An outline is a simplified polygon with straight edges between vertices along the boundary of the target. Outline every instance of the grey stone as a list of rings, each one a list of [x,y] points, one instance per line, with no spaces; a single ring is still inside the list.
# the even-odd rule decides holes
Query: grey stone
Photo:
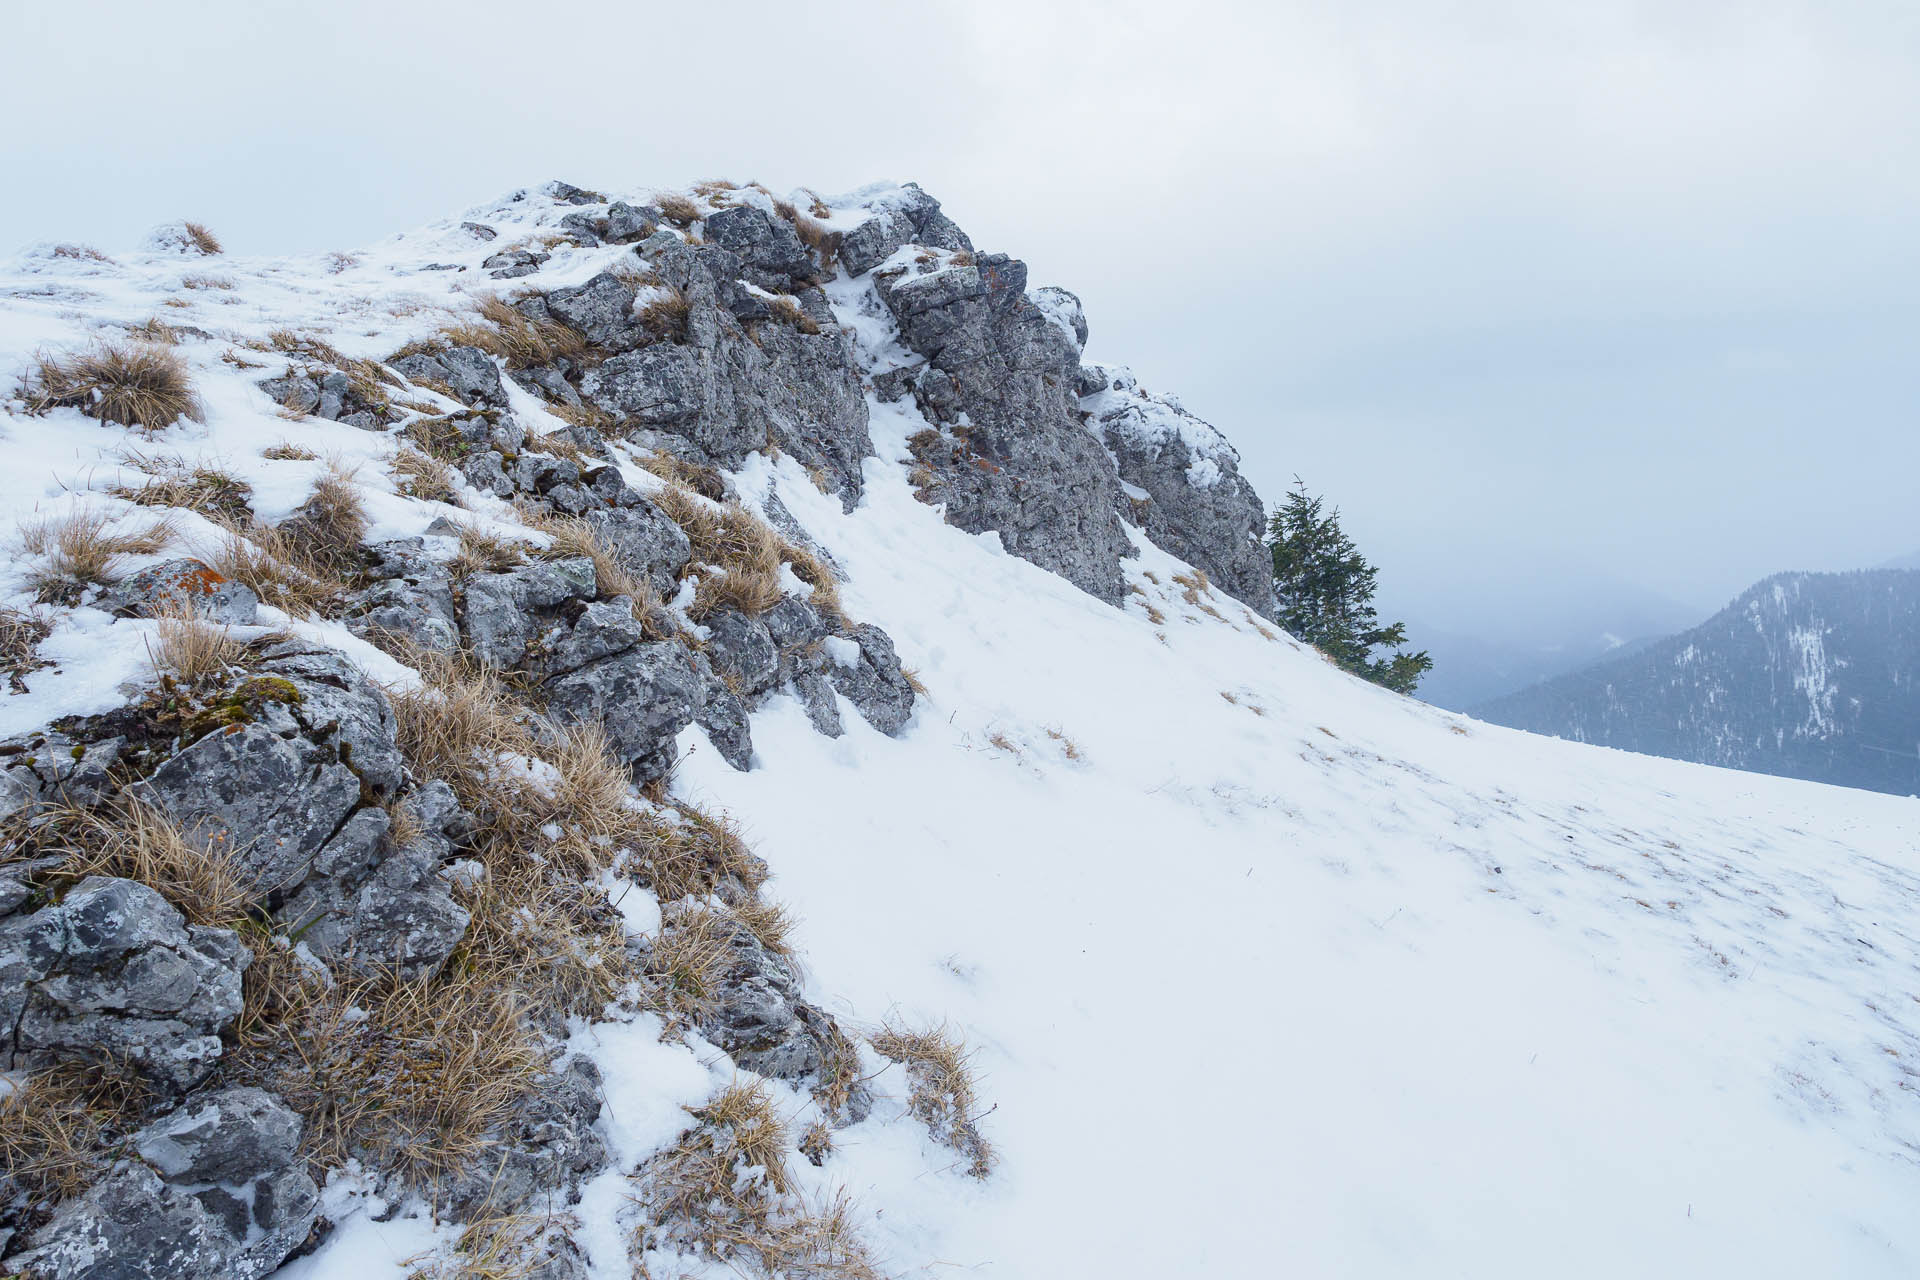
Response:
[[[274,1271],[309,1235],[319,1214],[319,1192],[309,1176],[295,1165],[301,1124],[297,1116],[259,1089],[241,1087],[201,1095],[135,1134],[131,1144],[148,1166],[124,1163],[84,1196],[63,1206],[34,1239],[34,1248],[10,1264],[52,1276],[153,1277],[188,1280],[234,1277],[251,1280]]]
[[[369,974],[393,972],[413,981],[436,974],[463,937],[471,916],[456,902],[438,872],[449,846],[442,835],[432,830],[404,848],[390,848],[388,816],[378,808],[361,809],[315,860],[315,875],[280,907],[276,917],[321,959]]]
[[[1205,571],[1212,582],[1265,617],[1272,618],[1278,610],[1272,582],[1272,557],[1264,542],[1265,508],[1259,496],[1237,470],[1238,455],[1209,425],[1186,413],[1175,401],[1145,394],[1126,370],[1103,370],[1105,388],[1082,402],[1094,416],[1123,480],[1147,492],[1148,500],[1132,507],[1149,537],[1161,548]],[[1205,453],[1196,453],[1192,441],[1207,442]]]
[[[597,1066],[587,1056],[573,1055],[539,1083],[502,1124],[484,1157],[449,1181],[440,1202],[450,1217],[472,1219],[487,1214],[557,1212],[576,1199],[580,1182],[606,1166],[609,1154],[594,1125],[601,1112],[602,1080]]]
[[[1007,549],[1113,604],[1123,595],[1120,561],[1132,551],[1118,514],[1125,497],[1113,461],[1081,423],[1075,389],[1079,360],[1075,338],[1025,296],[1025,265],[1001,255],[986,255],[974,265],[949,267],[920,275],[881,273],[875,281],[907,347],[928,360],[928,368],[916,377],[916,394],[925,413],[956,426],[940,443],[916,447],[916,457],[938,480],[931,497],[944,505],[948,521],[969,532],[997,531]]]
[[[701,684],[701,699],[694,717],[718,753],[736,770],[744,772],[751,768],[753,752],[749,709],[745,701],[721,677],[705,654],[695,655],[694,662]]]
[[[766,689],[774,682],[779,670],[779,654],[767,626],[759,620],[729,609],[717,612],[704,622],[709,630],[707,654],[717,672],[742,695],[749,697]]]
[[[552,291],[544,295],[546,307],[554,318],[581,332],[595,345],[613,351],[624,351],[647,343],[652,337],[634,315],[635,289],[612,272],[602,272],[581,285]]]
[[[470,455],[461,461],[459,468],[467,482],[477,489],[502,498],[510,498],[515,491],[514,482],[504,471],[501,453],[489,450]]]
[[[22,735],[0,743],[0,819],[30,814],[42,805],[72,804],[88,808],[106,798],[115,786],[111,771],[121,760],[126,741],[117,735],[85,740],[56,729]]]
[[[553,180],[541,188],[541,193],[558,202],[574,205],[588,205],[601,203],[603,198],[596,193],[559,180]]]
[[[783,654],[812,646],[827,634],[826,625],[812,605],[800,596],[784,596],[778,604],[761,616],[760,621],[764,626],[772,642]]]
[[[198,1095],[134,1135],[131,1143],[140,1156],[169,1182],[248,1184],[262,1173],[291,1166],[297,1157],[302,1125],[299,1117],[270,1095],[257,1088],[240,1086]]]
[[[11,915],[28,904],[34,893],[32,887],[23,880],[12,875],[0,875],[0,917]]]
[[[538,250],[520,249],[507,249],[494,254],[487,258],[482,265],[494,279],[515,278],[534,273],[548,260],[549,255]]]
[[[700,678],[685,648],[671,641],[645,644],[563,675],[545,684],[550,718],[563,725],[598,722],[604,724],[616,754],[627,764],[638,782],[665,775],[676,757],[675,736],[691,722],[703,696]]]
[[[527,658],[529,643],[546,628],[534,614],[555,610],[567,601],[592,599],[596,594],[596,579],[592,562],[584,558],[534,562],[502,572],[472,575],[464,585],[460,625],[468,646],[479,660],[502,670],[514,670]]]
[[[704,231],[706,238],[737,255],[754,283],[770,289],[784,289],[792,281],[811,279],[817,271],[792,224],[750,204],[717,211],[705,218]]]
[[[334,648],[295,639],[270,646],[260,652],[259,672],[291,683],[298,696],[291,709],[306,739],[331,748],[338,760],[352,770],[376,799],[392,795],[400,786],[404,762],[397,741],[397,727],[387,695],[358,667]]]
[[[874,728],[888,735],[897,734],[911,719],[915,695],[902,670],[890,638],[883,630],[870,624],[861,624],[851,628],[850,637],[859,647],[859,658],[852,666],[830,663],[827,673],[835,688],[851,702]]]
[[[648,425],[668,425],[686,422],[700,414],[706,403],[706,385],[698,353],[684,346],[661,344],[615,356],[583,375],[580,387],[582,396],[610,413]]]
[[[833,684],[823,672],[816,670],[804,670],[793,676],[793,687],[813,728],[827,738],[837,738],[845,733]]]
[[[609,206],[604,238],[610,243],[627,244],[643,240],[656,233],[663,218],[659,210],[650,205],[636,207],[616,200]]]
[[[470,221],[465,221],[460,224],[461,228],[466,231],[474,238],[483,242],[495,240],[498,232],[493,228],[484,224]]]
[[[191,840],[227,854],[247,877],[254,897],[263,900],[291,890],[304,879],[314,856],[360,800],[361,782],[347,766],[323,759],[310,745],[287,739],[259,724],[242,724],[206,735],[168,760],[151,777],[129,789],[168,814]]]
[[[295,414],[311,414],[320,405],[321,391],[315,380],[305,375],[290,371],[282,377],[264,380],[258,384],[272,399]]]
[[[576,246],[591,248],[600,245],[599,231],[605,220],[589,212],[582,211],[564,216],[560,221],[561,232],[570,238]]]
[[[345,373],[338,370],[329,370],[321,375],[319,384],[320,392],[320,402],[314,411],[316,415],[327,420],[337,420],[346,407],[347,399],[353,389],[352,382]]]
[[[390,362],[390,368],[411,381],[425,380],[446,386],[455,398],[471,407],[506,407],[507,397],[496,363],[484,352],[474,347],[454,346],[443,350],[411,353]]]
[[[181,1090],[189,1088],[211,1072],[222,1050],[219,1035],[241,1011],[241,977],[251,955],[231,930],[189,927],[178,912],[151,888],[133,881],[95,876],[81,881],[58,904],[0,919],[0,1024],[13,1028],[10,1039],[0,1047],[0,1067],[25,1071],[66,1059],[126,1061],[159,1083]]]

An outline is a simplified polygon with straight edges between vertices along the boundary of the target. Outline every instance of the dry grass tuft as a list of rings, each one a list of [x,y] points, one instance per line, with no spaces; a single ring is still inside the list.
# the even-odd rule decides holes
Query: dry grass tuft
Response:
[[[192,221],[187,221],[182,224],[187,236],[199,253],[209,256],[218,255],[223,252],[223,246],[216,236],[203,224]]]
[[[80,1193],[111,1165],[120,1141],[143,1123],[146,1091],[132,1072],[102,1071],[97,1064],[70,1063],[57,1066],[27,1078],[0,1101],[0,1171],[21,1190],[37,1200],[58,1201]]]
[[[601,599],[626,595],[634,601],[637,609],[658,604],[651,585],[633,575],[594,525],[582,518],[526,512],[522,514],[528,526],[547,535],[552,541],[545,555],[558,558],[586,558],[592,561],[595,571],[597,594]]]
[[[704,1256],[741,1275],[761,1277],[809,1277],[815,1280],[879,1280],[879,1273],[854,1224],[850,1205],[843,1193],[815,1206],[795,1193],[785,1158],[792,1144],[765,1085],[736,1083],[691,1113],[696,1122],[673,1146],[648,1161],[636,1177],[636,1198],[646,1212],[634,1242],[641,1255],[637,1273],[646,1274],[645,1255],[655,1250]]]
[[[272,460],[315,460],[319,455],[313,451],[290,442],[282,442],[262,450],[261,457]]]
[[[161,320],[157,317],[150,317],[139,324],[126,326],[129,337],[137,341],[162,346],[175,346],[181,341],[182,330]]]
[[[717,505],[703,501],[685,489],[670,486],[653,495],[654,503],[686,532],[692,545],[692,562],[722,570],[701,577],[688,615],[697,621],[729,606],[753,617],[775,606],[782,597],[780,569],[785,554],[791,549],[766,523],[742,506],[732,503]]]
[[[796,576],[811,588],[810,599],[816,611],[831,622],[846,626],[848,621],[840,600],[837,580],[831,568],[821,556],[809,549],[783,542],[781,559],[792,568]]]
[[[643,977],[648,993],[647,1005],[692,1022],[699,1022],[714,1012],[732,961],[724,912],[704,903],[683,903],[665,908],[662,927],[653,938],[643,964]]]
[[[229,526],[219,545],[203,552],[202,557],[215,572],[246,585],[266,604],[279,609],[296,618],[307,619],[321,613],[343,592],[344,584],[329,567],[306,558],[303,547],[279,529],[259,525]]]
[[[684,228],[699,220],[702,215],[699,205],[689,198],[676,194],[670,194],[657,199],[654,203],[667,221],[677,226]]]
[[[279,527],[301,568],[338,576],[357,566],[362,558],[362,545],[368,526],[363,498],[350,473],[335,466],[317,480],[306,502]]]
[[[821,331],[818,322],[803,309],[798,300],[788,295],[781,294],[775,297],[769,305],[774,319],[796,329],[803,334],[818,335]]]
[[[462,580],[481,572],[500,572],[526,563],[528,543],[488,532],[475,525],[465,524],[460,527],[458,552],[447,564],[452,577]]]
[[[183,277],[182,287],[192,290],[232,291],[236,286],[230,278],[205,274],[196,274]]]
[[[690,304],[686,295],[677,288],[667,287],[657,296],[645,304],[638,313],[641,324],[658,340],[681,342],[686,339]]]
[[[52,251],[52,256],[56,258],[107,263],[113,261],[109,256],[91,246],[72,243],[63,243],[55,246]]]
[[[39,355],[21,391],[29,413],[43,414],[56,407],[73,407],[101,421],[117,423],[150,433],[161,431],[184,417],[198,420],[202,413],[184,362],[166,346],[143,343],[104,343],[64,356]]]
[[[967,1173],[982,1180],[990,1174],[996,1157],[976,1127],[976,1097],[969,1052],[962,1041],[943,1025],[917,1032],[891,1023],[868,1038],[876,1052],[907,1067],[910,1108],[935,1141],[960,1153],[968,1162]]]
[[[604,433],[613,432],[620,422],[614,415],[594,404],[585,401],[575,406],[553,401],[545,406],[547,412],[573,426],[581,427]]]
[[[791,913],[785,906],[758,897],[735,904],[732,908],[735,918],[751,932],[759,943],[770,953],[792,964],[798,961],[789,940],[789,935],[797,922]]]
[[[653,452],[641,459],[642,468],[670,483],[688,489],[712,502],[724,502],[727,495],[726,481],[721,473],[713,468],[667,452]]]
[[[633,847],[632,872],[664,902],[690,897],[704,898],[728,886],[744,886],[749,895],[758,890],[768,877],[766,867],[750,850],[735,823],[728,817],[711,815],[691,806],[679,805],[671,814],[645,815]]]
[[[490,817],[521,798],[523,788],[504,767],[502,757],[529,757],[535,744],[499,675],[463,655],[404,649],[397,656],[421,673],[422,686],[392,695],[400,745],[410,763],[426,777],[447,781],[465,806]]]
[[[280,328],[269,333],[264,343],[251,343],[255,348],[301,357],[311,362],[336,368],[347,374],[357,395],[384,416],[392,410],[385,388],[399,388],[404,385],[399,378],[374,361],[349,357],[320,337]]]
[[[924,698],[930,696],[930,692],[921,677],[917,668],[902,666],[901,670],[903,677],[916,696]]]
[[[247,1000],[225,1068],[230,1078],[267,1087],[303,1116],[310,1164],[333,1169],[356,1157],[397,1174],[404,1185],[423,1189],[482,1158],[494,1145],[493,1134],[531,1092],[551,1059],[521,1025],[527,1004],[519,992],[493,985],[490,974],[476,967],[430,980],[407,981],[389,976],[331,982],[269,940],[259,946],[244,979]]]
[[[457,345],[473,346],[503,359],[510,368],[518,369],[549,364],[560,358],[577,359],[588,349],[585,336],[558,321],[531,319],[498,295],[487,295],[478,300],[479,322],[452,326],[443,331],[444,338]]]
[[[52,623],[47,617],[0,605],[0,673],[5,675],[13,692],[26,692],[23,676],[47,664],[37,656],[37,646],[51,633]]]
[[[1062,752],[1070,761],[1078,761],[1083,758],[1081,750],[1075,740],[1060,728],[1050,727],[1045,730],[1048,737],[1061,745]]]
[[[835,267],[842,236],[840,232],[830,230],[814,218],[796,213],[792,220],[795,230],[804,245],[814,253],[822,271],[831,273]]]
[[[555,1236],[570,1237],[580,1225],[572,1215],[544,1212],[487,1216],[466,1226],[453,1244],[453,1258],[443,1258],[407,1272],[407,1280],[529,1280],[554,1274],[547,1268],[554,1255],[552,1249]],[[403,1260],[407,1267],[426,1260],[429,1254]]]
[[[128,485],[111,486],[107,491],[114,496],[142,506],[184,508],[221,523],[244,523],[251,519],[252,489],[247,483],[217,465],[204,462],[189,464],[179,456],[150,456],[134,453],[128,456],[129,464],[150,478],[137,487]]]
[[[446,463],[435,457],[411,448],[401,448],[389,466],[402,494],[416,499],[460,505],[459,492],[454,473]]]
[[[138,534],[109,533],[112,518],[102,512],[81,510],[61,517],[51,517],[20,526],[20,547],[29,555],[44,558],[44,563],[30,572],[28,579],[41,603],[76,603],[90,585],[110,585],[121,577],[121,563],[125,556],[155,554],[173,538],[173,528],[163,519]]]
[[[194,616],[190,603],[168,601],[154,612],[155,633],[148,645],[148,656],[156,676],[173,678],[189,687],[197,687],[230,671],[244,653],[245,645],[233,637],[230,628],[209,623]]]
[[[90,809],[64,808],[44,819],[59,835],[72,860],[61,871],[78,879],[92,874],[130,879],[152,887],[183,913],[191,924],[230,928],[246,916],[254,883],[227,853],[187,839],[163,812],[124,794],[110,807]]]

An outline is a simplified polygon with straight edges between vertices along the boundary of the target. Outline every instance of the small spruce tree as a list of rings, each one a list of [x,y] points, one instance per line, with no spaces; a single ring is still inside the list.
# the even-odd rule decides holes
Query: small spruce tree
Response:
[[[1323,498],[1310,495],[1298,477],[1284,504],[1270,515],[1268,538],[1281,625],[1293,636],[1318,648],[1344,670],[1402,694],[1411,694],[1433,661],[1425,651],[1406,652],[1405,623],[1380,626],[1373,603],[1377,572],[1339,527],[1339,510],[1325,511]],[[1391,651],[1381,658],[1372,656],[1377,648]]]

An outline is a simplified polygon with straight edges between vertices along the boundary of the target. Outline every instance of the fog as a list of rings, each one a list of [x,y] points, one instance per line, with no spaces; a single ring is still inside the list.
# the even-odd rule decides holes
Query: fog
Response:
[[[834,191],[879,178],[917,178],[984,247],[1015,253],[1086,301],[1094,358],[1122,362],[1225,430],[1269,503],[1298,476],[1343,509],[1349,530],[1379,566],[1386,604],[1454,630],[1509,632],[1550,597],[1658,596],[1702,617],[1756,578],[1783,568],[1863,568],[1918,549],[1915,337],[1920,337],[1920,17],[1911,5],[1870,3],[1018,4],[763,4],[532,8],[479,1],[462,6],[237,4],[10,6],[11,66],[0,91],[0,153],[12,197],[0,203],[0,250],[56,238],[124,249],[155,222],[187,215],[212,225],[236,254],[348,248],[553,176],[604,189],[725,177]]]

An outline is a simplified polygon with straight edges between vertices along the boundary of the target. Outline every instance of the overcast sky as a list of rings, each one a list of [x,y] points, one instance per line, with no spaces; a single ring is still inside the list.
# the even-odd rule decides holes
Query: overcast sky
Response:
[[[549,177],[612,189],[722,177],[835,191],[878,178],[917,178],[984,247],[1012,252],[1086,301],[1094,358],[1123,362],[1225,430],[1270,503],[1297,474],[1341,506],[1394,604],[1453,627],[1547,583],[1616,581],[1671,597],[1703,616],[1752,580],[1782,568],[1861,568],[1919,548],[1920,6],[1908,1],[1269,3],[822,3],[529,6],[523,4],[9,3],[7,76],[0,80],[0,248],[58,237],[126,248],[154,223],[183,215],[209,223],[237,254],[352,247]]]

